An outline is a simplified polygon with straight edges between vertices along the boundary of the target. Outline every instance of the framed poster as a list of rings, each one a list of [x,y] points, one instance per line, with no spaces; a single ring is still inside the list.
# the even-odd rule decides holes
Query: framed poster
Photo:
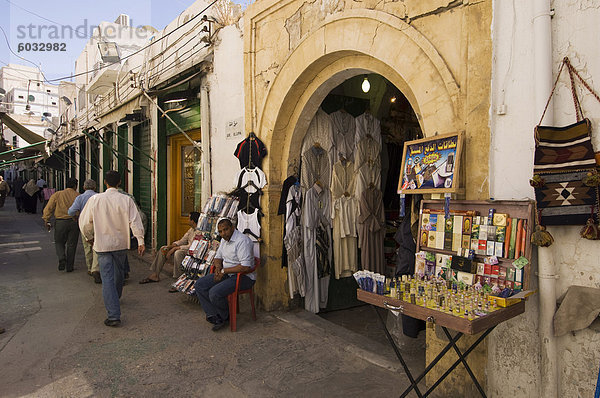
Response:
[[[452,133],[411,141],[404,142],[403,160],[397,193],[402,194],[443,193],[456,193],[460,190],[459,181],[461,156],[463,140],[463,132]]]

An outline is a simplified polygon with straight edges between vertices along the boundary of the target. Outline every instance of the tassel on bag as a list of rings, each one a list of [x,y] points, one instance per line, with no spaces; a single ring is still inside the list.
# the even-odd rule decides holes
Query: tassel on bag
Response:
[[[591,187],[595,187],[599,185],[600,185],[600,174],[594,171],[595,172],[588,172],[582,179],[582,181],[586,186]]]
[[[537,225],[534,232],[531,237],[531,243],[537,246],[542,247],[547,247],[551,245],[554,241],[554,239],[550,233],[546,231],[546,227],[541,225]]]
[[[586,225],[581,229],[580,234],[583,238],[591,240],[596,240],[600,239],[600,233],[598,227],[595,222],[593,218],[589,218],[587,221]]]
[[[539,175],[534,175],[532,179],[529,180],[530,185],[534,188],[542,188],[545,184],[545,180]]]

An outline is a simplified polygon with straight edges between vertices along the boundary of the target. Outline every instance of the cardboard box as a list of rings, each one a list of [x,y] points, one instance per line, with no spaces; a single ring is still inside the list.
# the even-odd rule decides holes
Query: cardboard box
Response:
[[[485,275],[485,264],[483,263],[477,263],[477,275],[481,275],[481,276]]]
[[[489,256],[493,256],[495,253],[495,242],[493,241],[488,240],[487,243],[486,255]]]
[[[452,259],[451,268],[455,270],[475,274],[477,270],[476,264],[471,260],[465,257],[453,256]]]
[[[512,296],[507,298],[503,298],[495,296],[489,295],[487,299],[491,302],[496,302],[497,305],[501,307],[507,307],[511,305],[515,304],[519,302],[523,299],[537,292],[537,290],[529,290],[527,291],[522,291]]]
[[[465,272],[459,271],[457,275],[457,280],[464,283],[468,285],[473,285],[475,281],[475,276],[474,274]]]

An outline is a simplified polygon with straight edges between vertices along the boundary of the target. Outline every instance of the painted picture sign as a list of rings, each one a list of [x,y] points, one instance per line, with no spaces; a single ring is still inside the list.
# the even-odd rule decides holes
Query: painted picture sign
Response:
[[[461,132],[405,142],[404,147],[402,167],[398,188],[398,194],[425,193],[456,193],[459,189],[459,170],[463,136]]]

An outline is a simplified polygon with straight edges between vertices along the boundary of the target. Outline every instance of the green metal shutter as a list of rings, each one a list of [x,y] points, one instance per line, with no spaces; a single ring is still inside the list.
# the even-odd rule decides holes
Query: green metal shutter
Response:
[[[127,164],[128,142],[128,128],[127,124],[117,127],[117,154],[117,170],[121,176],[122,180],[122,184],[121,185],[124,190],[128,191],[127,182],[128,182],[127,173]]]
[[[152,170],[152,161],[147,155],[152,156],[151,149],[151,142],[149,121],[146,121],[141,124],[134,126],[133,131],[133,160],[133,195],[139,201],[142,211],[146,214],[148,221],[148,227],[146,233],[145,239],[149,241],[151,227],[152,201],[152,194],[151,190],[152,184],[152,176],[150,170]],[[140,166],[140,164],[147,168],[148,170]],[[139,148],[142,153],[134,147]]]

